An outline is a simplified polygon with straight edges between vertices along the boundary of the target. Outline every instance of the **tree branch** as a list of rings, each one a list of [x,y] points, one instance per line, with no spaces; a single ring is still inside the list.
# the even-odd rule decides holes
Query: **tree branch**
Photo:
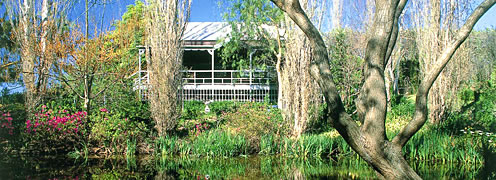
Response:
[[[362,157],[367,157],[361,145],[359,145],[360,135],[359,127],[346,112],[342,102],[340,98],[339,93],[334,83],[329,66],[328,61],[329,60],[325,44],[318,30],[311,22],[301,7],[298,0],[270,0],[288,15],[300,28],[307,36],[312,48],[313,59],[310,66],[310,73],[317,82],[322,90],[327,104],[326,115],[327,119],[338,131],[351,147],[363,155]]]
[[[420,129],[426,122],[428,113],[427,108],[427,97],[430,89],[437,78],[442,71],[450,60],[456,51],[469,35],[477,22],[495,3],[496,5],[496,0],[486,0],[477,7],[457,33],[455,39],[449,44],[446,47],[436,61],[437,63],[429,72],[426,76],[422,81],[419,87],[416,98],[416,107],[414,116],[411,121],[407,124],[393,140],[393,144],[403,147],[414,134],[420,130]]]
[[[397,39],[399,32],[399,24],[398,22],[401,15],[403,11],[408,0],[400,0],[400,1],[397,6],[396,9],[393,25],[392,33],[388,43],[388,49],[386,55],[385,64],[388,64],[388,62],[395,47]]]

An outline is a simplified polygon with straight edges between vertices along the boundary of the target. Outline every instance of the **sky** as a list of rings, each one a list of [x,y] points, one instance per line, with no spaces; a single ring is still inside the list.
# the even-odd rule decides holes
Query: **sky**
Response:
[[[107,30],[112,29],[112,22],[121,18],[122,14],[126,11],[126,7],[135,3],[135,0],[89,0],[92,1],[100,2],[92,5],[90,11],[90,29],[102,29]],[[192,22],[205,22],[212,21],[216,22],[223,21],[222,16],[226,9],[219,7],[218,2],[220,0],[193,0],[191,9],[190,20]],[[496,27],[496,7],[492,7],[479,21],[476,25],[475,29],[478,30],[490,27]],[[84,24],[84,4],[85,0],[75,0],[75,5],[69,16],[72,20],[77,21],[82,27]],[[101,2],[107,2],[104,8]],[[104,17],[103,24],[101,19],[102,15]]]
[[[101,3],[93,4],[90,7],[90,19],[90,29],[102,29],[106,30],[111,29],[112,22],[120,19],[122,15],[126,12],[126,6],[135,4],[135,0],[96,0]],[[213,21],[218,22],[222,21],[222,16],[223,10],[219,9],[218,0],[193,0],[191,9],[190,20],[192,22],[206,22]],[[70,19],[76,22],[82,26],[84,26],[84,22],[85,18],[84,14],[85,6],[85,0],[76,0],[74,7],[69,15]],[[107,2],[105,9],[102,2]],[[102,27],[102,17],[104,18]],[[89,0],[94,2],[95,0]]]

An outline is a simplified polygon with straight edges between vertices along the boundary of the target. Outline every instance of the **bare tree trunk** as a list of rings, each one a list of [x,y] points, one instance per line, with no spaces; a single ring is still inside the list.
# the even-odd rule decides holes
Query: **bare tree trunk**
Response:
[[[325,44],[320,34],[302,9],[298,0],[271,0],[280,8],[299,26],[309,39],[312,50],[313,59],[310,70],[312,76],[318,83],[323,92],[328,105],[326,111],[328,120],[337,130],[345,140],[377,173],[378,177],[386,179],[421,179],[405,160],[402,153],[402,149],[408,140],[424,125],[427,118],[427,98],[429,90],[434,82],[451,58],[456,50],[467,37],[476,23],[485,12],[496,3],[496,0],[485,0],[472,14],[458,32],[456,38],[442,51],[438,59],[438,64],[429,72],[420,85],[416,101],[416,110],[412,121],[404,127],[392,141],[388,140],[385,129],[386,114],[387,110],[386,105],[387,101],[384,80],[384,67],[389,59],[394,45],[389,44],[396,42],[391,38],[396,38],[398,18],[402,13],[407,1],[403,0],[390,1],[386,0],[376,0],[375,15],[370,37],[367,44],[365,76],[365,81],[362,91],[364,95],[361,99],[364,109],[363,124],[359,126],[345,111],[328,65],[329,59]]]
[[[30,21],[32,21],[32,11],[34,11],[34,3],[30,1],[25,0],[22,7],[20,9],[19,19],[22,19],[19,25],[23,30],[18,36],[18,38],[22,39],[21,50],[22,69],[23,79],[24,85],[26,89],[25,97],[27,102],[25,102],[28,114],[33,114],[36,107],[35,96],[36,98],[35,81],[34,67],[35,59],[35,44],[33,44],[33,34],[34,29]]]
[[[343,7],[343,0],[333,0],[332,9],[332,28],[334,29],[339,28],[341,27],[341,23]]]
[[[421,75],[425,76],[432,67],[436,66],[437,61],[440,51],[453,41],[455,33],[454,30],[459,29],[459,21],[466,18],[469,9],[467,7],[471,2],[467,0],[459,1],[450,0],[445,3],[434,0],[424,0],[420,1],[414,1],[415,10],[411,11],[415,23],[416,31],[416,43],[419,50]],[[450,111],[453,107],[452,105],[455,100],[454,96],[450,97],[449,94],[460,87],[462,81],[467,78],[466,73],[458,73],[452,74],[448,72],[461,71],[455,68],[457,63],[470,62],[470,60],[466,59],[460,61],[456,60],[443,70],[431,89],[428,100],[429,114],[429,119],[431,123],[438,123],[445,118],[446,111]],[[455,58],[456,59],[463,58],[463,56]],[[457,51],[463,51],[463,48]]]
[[[283,114],[285,120],[290,122],[292,129],[291,133],[294,137],[298,137],[305,132],[308,123],[313,120],[316,120],[318,112],[317,111],[318,107],[322,104],[322,98],[320,95],[320,90],[316,82],[311,77],[309,70],[312,57],[311,53],[312,49],[307,38],[306,38],[302,32],[297,30],[298,29],[294,23],[289,21],[285,23],[288,30],[285,43],[286,43],[285,62],[281,73]],[[308,7],[309,11],[314,15],[316,15],[314,7]],[[311,3],[308,1],[303,1],[305,5],[309,4],[316,5],[315,1]]]
[[[282,54],[278,53],[276,59],[277,57],[276,68],[277,77],[278,85],[278,97],[277,104],[279,109],[284,109],[285,107],[285,105],[283,103],[283,93],[282,89],[283,85],[282,70],[281,63],[282,65]],[[279,52],[281,52],[280,50]]]
[[[181,83],[181,75],[180,70],[182,66],[182,56],[183,52],[181,39],[184,31],[189,14],[191,0],[149,0],[149,9],[147,14],[149,21],[147,25],[148,43],[152,50],[150,65],[151,71],[149,75],[151,87],[150,99],[152,116],[155,121],[155,126],[160,136],[164,136],[174,129],[180,110],[178,104],[178,89]]]
[[[57,19],[63,19],[62,13],[66,10],[63,6],[64,1],[45,0],[41,1],[41,6],[32,0],[22,0],[24,1],[8,0],[6,10],[10,18],[11,25],[15,28],[13,32],[14,39],[20,48],[20,54],[22,65],[23,82],[25,87],[26,108],[29,115],[33,114],[35,109],[40,103],[48,88],[49,74],[54,60],[53,56],[54,48],[50,46],[54,43],[51,37],[57,33],[58,28]],[[13,21],[18,20],[17,24]]]

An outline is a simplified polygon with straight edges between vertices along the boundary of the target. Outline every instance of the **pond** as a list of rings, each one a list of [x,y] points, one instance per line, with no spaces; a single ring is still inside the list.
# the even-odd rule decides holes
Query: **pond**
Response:
[[[0,179],[128,179],[375,179],[375,173],[361,161],[354,158],[345,158],[338,160],[316,160],[308,159],[304,160],[290,159],[278,157],[266,157],[260,156],[229,158],[158,158],[151,156],[140,156],[127,159],[121,156],[115,156],[103,158],[91,157],[84,159],[71,159],[64,155],[54,156],[25,157],[21,156],[2,156],[0,163]],[[412,166],[426,179],[480,179],[483,173],[479,172],[484,168],[471,165],[466,166],[458,164],[431,165],[419,163]]]

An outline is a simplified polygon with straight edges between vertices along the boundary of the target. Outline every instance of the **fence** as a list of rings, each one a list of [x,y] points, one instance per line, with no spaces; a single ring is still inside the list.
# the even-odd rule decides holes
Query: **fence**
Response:
[[[183,73],[183,85],[179,90],[179,98],[183,101],[192,101],[190,100],[206,101],[210,100],[217,101],[253,101],[258,102],[267,101],[275,102],[277,101],[278,89],[275,83],[274,75],[269,71],[253,70],[255,71],[226,70],[186,70],[180,72]],[[149,76],[148,73],[135,79],[133,90],[139,90],[139,93],[143,99],[146,99],[148,95],[149,81]],[[132,75],[136,75],[138,72]]]

